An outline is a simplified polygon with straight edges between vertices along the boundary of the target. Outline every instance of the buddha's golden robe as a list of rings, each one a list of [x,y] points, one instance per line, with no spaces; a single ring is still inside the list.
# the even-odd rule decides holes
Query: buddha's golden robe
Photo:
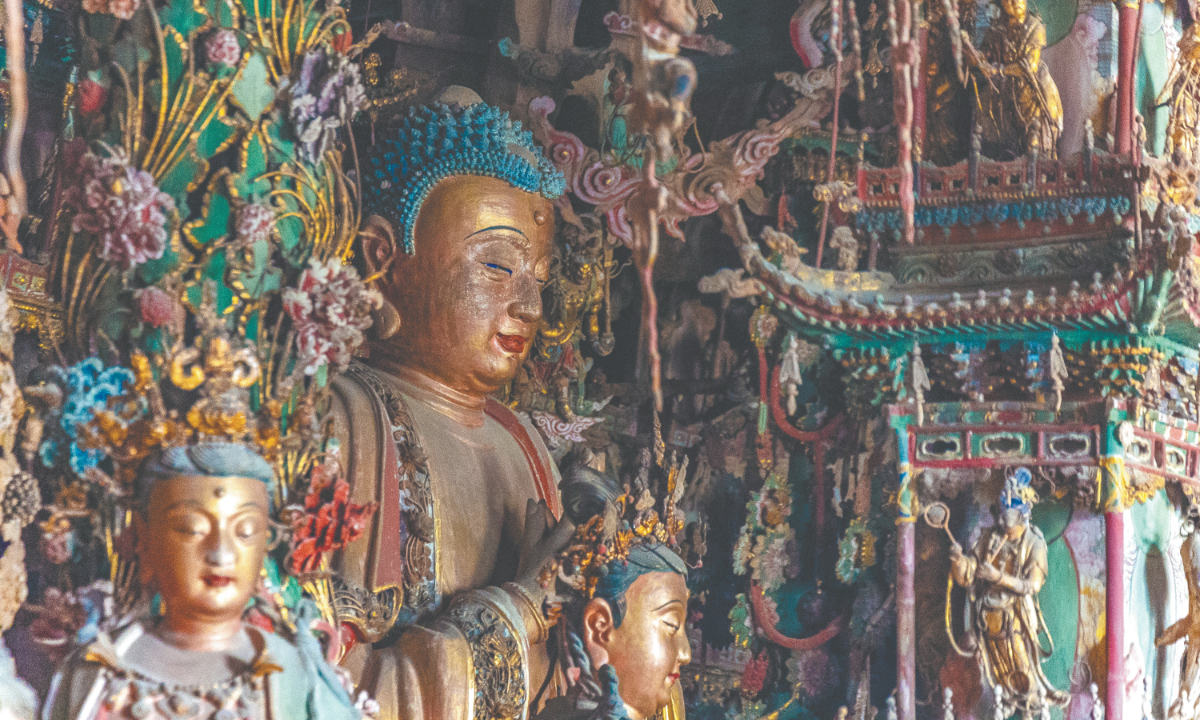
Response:
[[[360,610],[359,625],[371,628],[366,640],[349,651],[343,661],[360,686],[380,703],[382,720],[479,720],[526,717],[528,703],[548,674],[544,646],[537,643],[538,623],[518,594],[500,586],[515,576],[528,499],[544,499],[557,516],[557,469],[532,425],[495,401],[477,402],[422,376],[398,368],[387,374],[357,364],[334,384],[334,435],[339,439],[354,502],[378,501],[381,506],[365,538],[344,551],[335,561],[335,572],[353,585],[376,595],[358,594],[350,604]],[[555,696],[554,681],[545,696]]]

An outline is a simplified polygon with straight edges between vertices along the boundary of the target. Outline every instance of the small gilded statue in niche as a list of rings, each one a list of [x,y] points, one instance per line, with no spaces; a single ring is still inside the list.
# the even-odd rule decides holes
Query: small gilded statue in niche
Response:
[[[979,50],[974,49],[964,31],[963,37],[967,63],[973,70],[971,78],[977,93],[976,124],[981,130],[982,140],[994,149],[985,148],[985,154],[1000,156],[1015,144],[1022,155],[1037,150],[1043,159],[1057,157],[1057,143],[1063,127],[1063,111],[1058,89],[1046,66],[1041,61],[1041,54],[1046,45],[1046,28],[1038,16],[1028,12],[1026,0],[1000,0],[1000,15],[992,20],[985,33]]]
[[[1197,134],[1200,127],[1200,26],[1194,24],[1186,29],[1178,45],[1178,53],[1164,87],[1156,101],[1156,105],[1167,105],[1171,111],[1167,125],[1165,153],[1169,156],[1173,154],[1182,161],[1193,162],[1200,160],[1197,152],[1200,147]]]
[[[1048,571],[1046,542],[1040,530],[1030,522],[1032,507],[1038,498],[1031,486],[1032,475],[1025,467],[1008,471],[996,511],[996,525],[985,529],[969,555],[956,542],[951,545],[951,573],[955,583],[968,589],[969,624],[968,631],[974,646],[974,654],[979,661],[983,682],[989,687],[998,688],[994,701],[1003,718],[1018,712],[1026,717],[1039,716],[1045,706],[1062,706],[1069,700],[1069,695],[1053,687],[1042,670],[1041,662],[1053,653],[1053,641],[1045,624],[1038,597]],[[1050,641],[1050,649],[1043,648],[1039,636],[1044,633]]]
[[[1193,720],[1200,713],[1196,703],[1200,698],[1200,534],[1193,530],[1182,544],[1180,552],[1188,589],[1188,613],[1161,633],[1155,640],[1155,647],[1166,647],[1185,639],[1187,644],[1179,685],[1179,694],[1169,708],[1168,717],[1183,720]]]
[[[367,360],[355,364],[333,384],[333,431],[340,441],[353,502],[380,504],[364,542],[348,547],[334,563],[341,585],[335,598],[341,615],[360,635],[342,661],[390,720],[459,720],[522,717],[546,672],[545,642],[548,630],[540,572],[574,531],[570,521],[553,528],[558,510],[557,469],[533,425],[490,396],[515,379],[543,319],[541,289],[549,277],[554,233],[554,199],[564,191],[565,181],[520,125],[464,87],[444,90],[438,103],[414,110],[395,128],[383,131],[364,161],[365,207],[370,215],[356,254],[387,303],[376,316]]]
[[[548,701],[536,720],[647,720],[658,717],[668,720],[682,720],[684,711],[679,683],[681,668],[690,661],[690,646],[686,631],[688,600],[686,550],[676,540],[683,537],[684,513],[676,507],[683,493],[687,462],[664,462],[660,452],[655,462],[645,458],[632,487],[623,493],[612,479],[587,467],[572,468],[562,484],[565,513],[579,524],[558,576],[571,584],[562,612],[559,663],[571,686],[563,696]],[[654,474],[666,481],[652,484],[665,489],[662,498],[654,498],[645,479]]]
[[[158,591],[164,610],[160,618],[134,621],[110,634],[103,633],[68,658],[55,681],[44,714],[45,720],[154,719],[357,720],[359,715],[333,669],[327,664],[315,637],[302,622],[292,641],[243,621],[243,611],[257,591],[271,531],[270,485],[275,477],[271,466],[251,449],[235,443],[209,442],[166,449],[144,462],[137,476],[136,496],[142,503],[133,516],[142,585]]]

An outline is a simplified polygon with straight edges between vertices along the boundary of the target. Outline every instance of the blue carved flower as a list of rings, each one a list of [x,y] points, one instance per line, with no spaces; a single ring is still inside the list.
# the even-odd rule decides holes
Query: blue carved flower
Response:
[[[106,457],[101,450],[81,448],[75,441],[79,439],[79,428],[93,420],[97,411],[106,407],[110,398],[122,394],[126,385],[134,381],[134,374],[126,368],[118,366],[106,368],[99,358],[90,358],[56,373],[55,382],[63,387],[65,398],[55,425],[51,424],[53,435],[45,440],[39,448],[40,459],[45,467],[55,467],[65,460],[71,471],[79,475],[96,466]]]

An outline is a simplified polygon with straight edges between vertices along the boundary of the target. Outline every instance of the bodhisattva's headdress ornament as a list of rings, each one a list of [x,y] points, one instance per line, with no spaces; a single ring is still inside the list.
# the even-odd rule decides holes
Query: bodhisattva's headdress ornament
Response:
[[[562,483],[563,502],[567,512],[579,525],[569,545],[560,557],[558,577],[582,593],[585,598],[624,594],[600,592],[600,588],[611,581],[626,587],[641,573],[658,571],[675,572],[686,576],[685,552],[680,543],[686,517],[678,505],[685,491],[688,460],[684,456],[681,461],[673,452],[668,458],[660,441],[655,447],[653,460],[649,448],[643,450],[635,478],[621,491],[613,481],[597,472],[569,472]],[[627,582],[618,581],[618,575],[626,578]]]
[[[396,227],[404,252],[414,252],[414,229],[419,209],[432,189],[440,180],[459,175],[485,176],[504,180],[516,188],[552,199],[559,197],[565,190],[565,179],[534,143],[531,132],[521,130],[521,123],[510,119],[508,113],[482,102],[471,92],[461,89],[457,94],[442,94],[447,103],[438,102],[426,107],[412,108],[396,128],[389,131],[367,154],[364,174],[371,191],[365,194],[364,205],[368,213],[382,216]]]
[[[1000,506],[1001,510],[1015,509],[1027,513],[1031,512],[1032,506],[1038,502],[1039,498],[1036,491],[1032,487],[1032,474],[1027,468],[1019,467],[1014,469],[1010,468],[1006,473],[1005,483],[1000,496]]]

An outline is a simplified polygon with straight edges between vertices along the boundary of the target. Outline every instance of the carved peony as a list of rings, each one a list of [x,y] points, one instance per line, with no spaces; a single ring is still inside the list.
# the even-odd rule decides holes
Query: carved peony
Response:
[[[352,120],[356,113],[366,106],[366,95],[360,79],[358,67],[342,54],[321,46],[304,55],[297,79],[284,81],[281,91],[287,103],[289,119],[292,123],[302,153],[309,162],[317,163],[321,161],[338,128]]]
[[[98,254],[101,259],[127,270],[163,255],[168,239],[166,214],[176,209],[172,198],[158,189],[149,173],[132,166],[122,150],[111,150],[110,157],[100,157],[89,151],[81,157],[77,183],[69,188],[66,201],[75,211],[72,228],[76,232],[89,232],[99,239]]]
[[[241,57],[241,48],[236,35],[231,29],[221,28],[212,33],[205,41],[205,54],[209,62],[232,67],[238,65]]]
[[[147,288],[137,291],[136,296],[141,320],[152,327],[167,327],[172,333],[182,333],[186,319],[186,309],[175,295],[155,286]]]
[[[236,237],[236,245],[243,247],[248,247],[260,241],[268,240],[275,221],[275,211],[269,206],[251,202],[240,209],[237,216]]]
[[[302,274],[296,288],[287,288],[283,294],[284,308],[295,325],[298,364],[306,375],[313,375],[324,365],[331,365],[343,370],[349,364],[352,351],[365,340],[364,331],[372,325],[371,311],[382,307],[382,296],[376,291],[365,286],[354,269],[336,257],[324,262],[314,259]]]
[[[130,20],[134,15],[140,4],[139,0],[83,0],[82,7],[84,11],[93,14],[109,14],[123,20]]]

